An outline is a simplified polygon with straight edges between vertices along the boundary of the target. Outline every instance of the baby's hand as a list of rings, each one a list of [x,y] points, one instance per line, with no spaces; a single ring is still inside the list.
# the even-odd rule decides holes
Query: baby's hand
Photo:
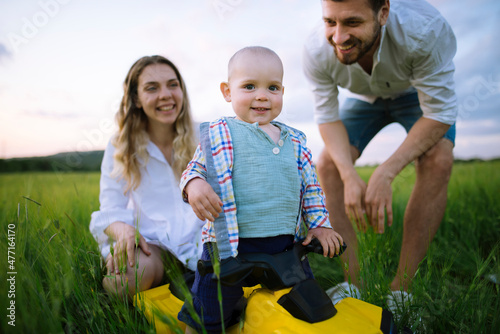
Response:
[[[185,188],[189,203],[199,219],[203,220],[207,219],[213,222],[218,217],[223,205],[219,197],[208,183],[204,180],[200,178],[194,178],[188,182]]]
[[[317,238],[320,242],[323,248],[323,253],[324,257],[328,257],[332,258],[340,252],[340,248],[343,243],[342,237],[336,232],[332,228],[318,227],[309,230],[306,238],[302,243],[304,246],[309,244],[313,238]]]

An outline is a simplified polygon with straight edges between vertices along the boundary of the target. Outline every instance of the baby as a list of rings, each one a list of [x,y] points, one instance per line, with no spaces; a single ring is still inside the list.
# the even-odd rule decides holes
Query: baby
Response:
[[[283,101],[283,65],[276,53],[264,47],[248,47],[239,51],[230,59],[228,69],[228,82],[222,82],[220,88],[225,100],[232,103],[236,117],[224,117],[210,123],[208,134],[211,152],[199,146],[192,161],[188,165],[182,176],[180,186],[185,198],[199,218],[207,221],[203,228],[202,239],[204,248],[202,259],[209,260],[214,257],[212,249],[216,245],[221,259],[241,253],[260,253],[276,254],[291,248],[294,242],[301,242],[306,246],[314,237],[320,241],[324,250],[324,256],[332,257],[339,252],[343,239],[331,227],[323,193],[318,183],[310,151],[305,145],[305,134],[274,120],[281,113]],[[211,279],[211,275],[202,276],[197,272],[192,290],[194,307],[208,332],[220,332],[223,320],[226,327],[230,325],[234,308],[243,295],[242,284],[235,286],[222,286],[222,318],[217,294],[217,282]],[[201,329],[184,306],[179,315],[179,319],[188,325],[185,333],[195,333]],[[207,166],[215,169],[217,179],[215,184],[220,187],[220,197],[207,180]],[[215,233],[214,223],[215,219],[224,219],[225,233]],[[308,278],[314,278],[306,257],[302,264]]]

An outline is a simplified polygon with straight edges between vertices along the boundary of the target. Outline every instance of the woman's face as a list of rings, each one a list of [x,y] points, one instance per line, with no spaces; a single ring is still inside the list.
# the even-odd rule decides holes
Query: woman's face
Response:
[[[180,82],[176,75],[175,71],[169,66],[165,64],[151,64],[144,68],[139,77],[138,84],[138,99],[136,106],[143,109],[150,123],[161,125],[173,125],[178,116],[183,106],[183,94]]]

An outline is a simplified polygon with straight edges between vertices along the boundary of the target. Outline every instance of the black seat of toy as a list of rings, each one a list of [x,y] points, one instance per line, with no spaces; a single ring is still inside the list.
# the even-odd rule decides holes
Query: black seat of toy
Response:
[[[305,246],[297,242],[292,249],[278,254],[248,253],[225,259],[220,262],[220,273],[219,278],[222,284],[231,286],[244,281],[251,284],[260,284],[264,287],[274,291],[286,288],[293,287],[291,291],[280,298],[277,302],[297,318],[312,323],[322,321],[330,318],[336,314],[336,310],[329,297],[314,279],[308,279],[301,264],[301,260],[304,255],[310,252],[322,253],[322,246],[316,238],[309,245]],[[213,266],[211,262],[199,260],[198,269],[201,275],[213,273]],[[346,249],[344,244],[339,255]],[[214,273],[212,279],[218,279]]]

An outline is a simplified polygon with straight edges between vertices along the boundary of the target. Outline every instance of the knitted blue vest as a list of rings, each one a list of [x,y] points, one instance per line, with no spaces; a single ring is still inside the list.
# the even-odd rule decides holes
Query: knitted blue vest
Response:
[[[236,205],[239,234],[240,238],[270,237],[280,235],[294,235],[300,206],[300,179],[292,142],[286,129],[281,129],[281,136],[277,145],[263,130],[258,127],[258,123],[252,124],[228,117],[227,121],[233,143],[233,168],[232,179]]]

